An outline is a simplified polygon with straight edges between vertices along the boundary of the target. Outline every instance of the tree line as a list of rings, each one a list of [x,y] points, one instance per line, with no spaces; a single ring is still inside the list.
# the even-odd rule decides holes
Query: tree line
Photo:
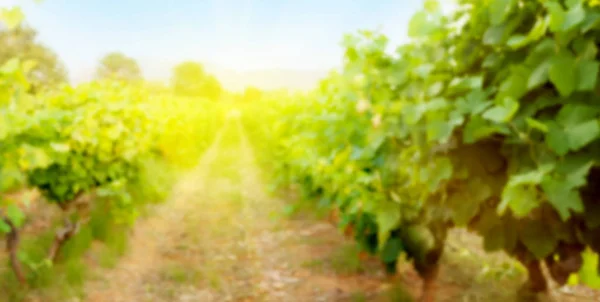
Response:
[[[38,32],[26,24],[22,24],[14,28],[0,27],[0,66],[13,58],[17,58],[23,61],[29,61],[34,64],[27,74],[28,79],[32,84],[32,90],[40,90],[52,87],[62,83],[68,83],[68,73],[64,64],[56,53],[37,39]],[[224,90],[217,78],[206,71],[201,63],[192,61],[185,61],[175,66],[172,71],[169,87],[178,96],[202,97],[215,100],[220,98]],[[143,73],[137,61],[121,52],[116,51],[107,54],[99,60],[93,79],[110,79],[129,82],[139,82],[143,80]]]

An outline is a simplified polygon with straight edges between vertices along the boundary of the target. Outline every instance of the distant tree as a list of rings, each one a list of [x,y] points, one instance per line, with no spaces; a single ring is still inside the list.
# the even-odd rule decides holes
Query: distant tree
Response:
[[[171,82],[175,94],[183,96],[187,96],[204,97],[215,100],[219,99],[223,91],[222,87],[218,80],[213,76],[206,73],[203,66],[200,63],[189,61],[180,64],[174,67]]]
[[[244,90],[243,99],[244,101],[249,102],[257,100],[262,96],[262,91],[259,89],[255,87],[248,87]]]
[[[102,58],[96,71],[96,79],[114,79],[128,81],[136,81],[142,79],[142,72],[137,62],[133,59],[119,52],[114,52],[108,54]]]
[[[203,96],[209,99],[216,100],[220,98],[223,92],[223,89],[219,81],[213,76],[207,76],[204,80],[202,86],[201,96]]]
[[[176,66],[173,70],[172,81],[172,85],[175,93],[179,95],[186,96],[197,96],[201,94],[202,88],[202,83],[206,75],[203,66],[200,64],[195,62],[191,62],[187,61],[189,62],[184,62]]]
[[[12,58],[17,58],[23,61],[32,61],[36,64],[29,72],[27,76],[32,85],[35,90],[56,85],[67,81],[67,73],[63,64],[55,53],[50,49],[36,41],[37,36],[37,32],[33,29],[24,25],[20,25],[11,29],[4,27],[0,27],[0,66]]]

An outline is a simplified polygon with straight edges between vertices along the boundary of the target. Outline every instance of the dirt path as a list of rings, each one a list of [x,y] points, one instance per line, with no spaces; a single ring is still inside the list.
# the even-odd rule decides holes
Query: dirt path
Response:
[[[147,218],[138,222],[134,228],[130,244],[131,248],[125,257],[119,261],[116,269],[99,271],[100,279],[88,283],[86,290],[88,301],[143,301],[149,299],[147,287],[149,279],[161,269],[160,265],[170,258],[173,251],[179,248],[178,244],[187,230],[181,222],[189,220],[189,214],[193,214],[197,209],[201,197],[199,193],[205,190],[204,174],[208,171],[208,165],[214,160],[217,150],[215,144],[208,150],[196,169],[182,181],[178,185],[167,202],[152,209]]]
[[[394,280],[385,277],[379,263],[373,259],[360,257],[357,247],[342,236],[332,225],[310,218],[292,219],[282,215],[285,202],[267,195],[251,150],[240,126],[235,123],[222,131],[215,143],[206,153],[196,169],[179,183],[168,202],[158,206],[147,217],[136,224],[128,253],[111,269],[94,268],[96,278],[86,283],[86,302],[211,301],[378,301],[413,301],[408,295],[419,295],[420,281],[413,269],[402,270]],[[443,262],[438,301],[515,301],[514,291],[523,280],[523,272],[515,271],[505,257],[483,254],[475,236],[454,232]],[[575,293],[563,293],[556,301],[595,301],[591,292],[580,290]]]
[[[339,247],[345,240],[330,224],[308,221],[293,221],[282,217],[284,203],[266,194],[246,138],[235,124],[225,130],[203,158],[197,168],[177,186],[168,202],[155,208],[149,216],[136,225],[131,241],[131,248],[113,269],[100,269],[96,272],[97,278],[86,285],[87,301],[127,302],[132,301],[331,301],[352,300],[356,293],[374,292],[381,284],[378,277],[365,275],[345,277],[332,273],[323,257],[331,252],[331,247]],[[338,266],[358,266],[353,259],[345,261],[341,255]]]

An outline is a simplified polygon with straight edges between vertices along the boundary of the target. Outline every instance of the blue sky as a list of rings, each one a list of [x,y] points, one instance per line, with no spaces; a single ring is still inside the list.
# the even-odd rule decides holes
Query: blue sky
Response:
[[[306,69],[328,69],[339,64],[341,57],[340,42],[344,33],[353,32],[359,29],[381,29],[396,44],[406,40],[407,25],[410,18],[421,6],[421,0],[196,0],[192,1],[172,0],[47,0],[35,5],[32,0],[0,0],[0,5],[22,3],[29,23],[38,29],[40,40],[57,52],[66,64],[72,77],[77,77],[93,70],[100,57],[107,52],[118,50],[137,59],[150,77],[161,77],[163,72],[178,61],[190,59],[229,69],[244,70],[279,68]]]

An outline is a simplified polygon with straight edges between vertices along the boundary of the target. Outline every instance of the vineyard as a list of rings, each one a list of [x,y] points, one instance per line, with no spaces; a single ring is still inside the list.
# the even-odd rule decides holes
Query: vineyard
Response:
[[[14,57],[0,65],[0,231],[6,246],[0,257],[0,301],[119,301],[551,301],[597,301],[600,297],[600,110],[600,55],[600,2],[592,0],[461,0],[452,13],[443,13],[438,1],[428,0],[408,24],[409,42],[389,53],[388,36],[367,29],[343,37],[343,67],[332,71],[309,92],[247,90],[244,95],[220,90],[215,78],[175,81],[172,90],[117,71],[88,83],[40,85],[35,61]],[[9,31],[24,22],[20,9],[2,9],[0,20]],[[183,76],[199,75],[204,71],[187,62],[174,69]]]

